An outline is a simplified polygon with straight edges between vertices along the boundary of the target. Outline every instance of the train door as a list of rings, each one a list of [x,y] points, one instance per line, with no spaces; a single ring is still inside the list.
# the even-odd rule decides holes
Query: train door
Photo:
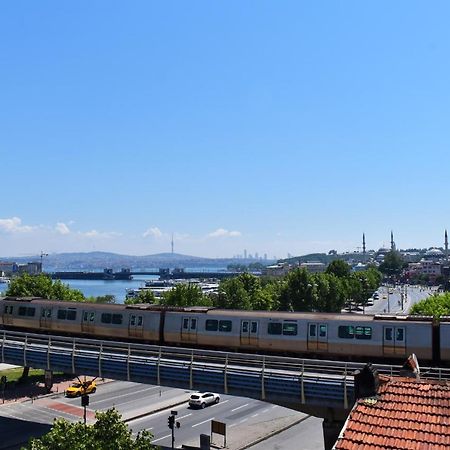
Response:
[[[198,322],[197,317],[183,316],[182,319],[182,326],[181,330],[182,342],[197,342],[197,334]]]
[[[3,317],[3,322],[5,325],[9,324],[9,325],[13,324],[13,306],[11,305],[6,305],[4,306]]]
[[[386,355],[393,355],[406,356],[406,332],[405,327],[385,326],[383,332],[383,353]]]
[[[41,310],[40,323],[40,327],[43,328],[51,329],[52,321],[52,308],[50,307],[42,307]]]
[[[308,323],[308,340],[307,345],[308,351],[313,351],[317,350],[328,351],[328,335],[327,324],[319,323]]]
[[[258,321],[250,320],[241,320],[240,343],[241,345],[256,346],[257,348],[258,343],[259,325]]]
[[[143,337],[143,315],[139,314],[130,314],[129,319],[129,336],[132,337]]]
[[[94,328],[95,318],[95,312],[93,311],[89,311],[85,310],[82,314],[82,319],[81,328],[84,333],[88,333],[93,334],[95,330]]]

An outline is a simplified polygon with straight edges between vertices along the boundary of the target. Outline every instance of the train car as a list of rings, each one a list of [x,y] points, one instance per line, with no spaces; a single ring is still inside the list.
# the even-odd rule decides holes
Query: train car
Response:
[[[431,318],[419,319],[408,316],[377,316],[354,314],[300,313],[288,312],[244,311],[205,309],[182,313],[166,313],[164,333],[164,341],[169,344],[209,347],[218,347],[224,349],[238,349],[242,351],[254,351],[308,355],[320,355],[328,357],[365,357],[400,359],[412,353],[424,360],[432,360],[432,341],[433,327]]]
[[[67,302],[29,298],[7,298],[3,299],[1,312],[3,325],[8,328],[40,332],[53,332],[61,334],[81,335],[95,337],[141,340],[158,343],[160,339],[160,331],[161,312],[157,310],[151,310],[145,305],[128,305],[100,304],[80,302]]]

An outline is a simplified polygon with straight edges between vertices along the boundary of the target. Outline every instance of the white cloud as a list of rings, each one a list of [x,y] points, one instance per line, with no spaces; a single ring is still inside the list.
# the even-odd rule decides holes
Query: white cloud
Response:
[[[21,219],[17,217],[11,217],[13,218],[4,219],[0,219],[0,230],[2,230],[8,233],[27,233],[33,231],[36,227],[29,226],[23,225]]]
[[[58,222],[55,227],[55,231],[62,235],[65,235],[70,234],[70,230],[68,226],[64,223],[60,222]]]
[[[207,237],[211,238],[224,237],[237,237],[241,236],[241,232],[237,231],[229,231],[223,228],[220,228],[208,234]]]
[[[82,233],[80,232],[79,234],[85,237],[90,238],[102,238],[107,239],[117,237],[122,235],[121,233],[115,232],[100,232],[94,229],[93,230],[86,232]]]
[[[151,236],[155,238],[160,238],[164,235],[158,227],[151,227],[144,232],[143,235],[144,238]]]

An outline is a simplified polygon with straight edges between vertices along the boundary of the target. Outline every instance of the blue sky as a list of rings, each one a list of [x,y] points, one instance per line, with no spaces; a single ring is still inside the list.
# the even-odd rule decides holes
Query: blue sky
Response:
[[[393,228],[398,247],[442,245],[444,229],[450,226],[449,190],[450,96],[450,2],[272,1],[165,1],[99,1],[59,2],[4,1],[0,7],[0,157],[2,188],[0,214],[0,256],[53,252],[102,250],[141,255],[170,250],[170,235],[175,234],[175,252],[214,257],[248,253],[281,257],[331,249],[355,251],[364,231],[369,249],[387,244]]]

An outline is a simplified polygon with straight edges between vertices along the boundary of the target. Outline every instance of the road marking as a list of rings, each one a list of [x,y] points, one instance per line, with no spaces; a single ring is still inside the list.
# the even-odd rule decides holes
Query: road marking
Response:
[[[192,425],[192,428],[196,427],[200,425],[210,421],[210,420],[214,420],[214,417],[213,417],[211,418],[210,418],[206,420],[201,422],[194,425]]]
[[[236,423],[229,425],[228,428],[231,428],[237,425],[237,423]]]
[[[181,417],[177,418],[177,420],[180,420],[184,418],[188,417],[192,415],[192,413],[190,413]]]
[[[249,403],[242,405],[236,408],[231,410],[231,412],[233,412],[245,407],[249,405]]]
[[[224,404],[228,402],[229,402],[229,400],[225,400],[221,402],[213,405],[209,407],[211,408]]]
[[[243,423],[247,421],[249,419],[247,418],[246,418],[242,420],[238,423]]]
[[[276,405],[273,405],[271,409],[277,408],[280,406]]]
[[[265,409],[261,412],[264,413],[265,413],[269,411],[268,407],[267,409]]]
[[[258,416],[260,414],[258,413],[251,416],[253,418]]]
[[[172,434],[169,434],[165,436],[152,441],[152,443],[154,443],[161,440],[165,439],[172,436],[170,435]]]
[[[104,399],[100,399],[96,401],[97,400],[93,399],[95,403],[99,403],[106,402],[119,398],[128,396],[131,394],[135,394],[140,392],[151,391],[149,390],[159,389],[159,386],[153,386],[151,387],[134,391],[130,392],[132,393],[127,393],[118,395]]]

